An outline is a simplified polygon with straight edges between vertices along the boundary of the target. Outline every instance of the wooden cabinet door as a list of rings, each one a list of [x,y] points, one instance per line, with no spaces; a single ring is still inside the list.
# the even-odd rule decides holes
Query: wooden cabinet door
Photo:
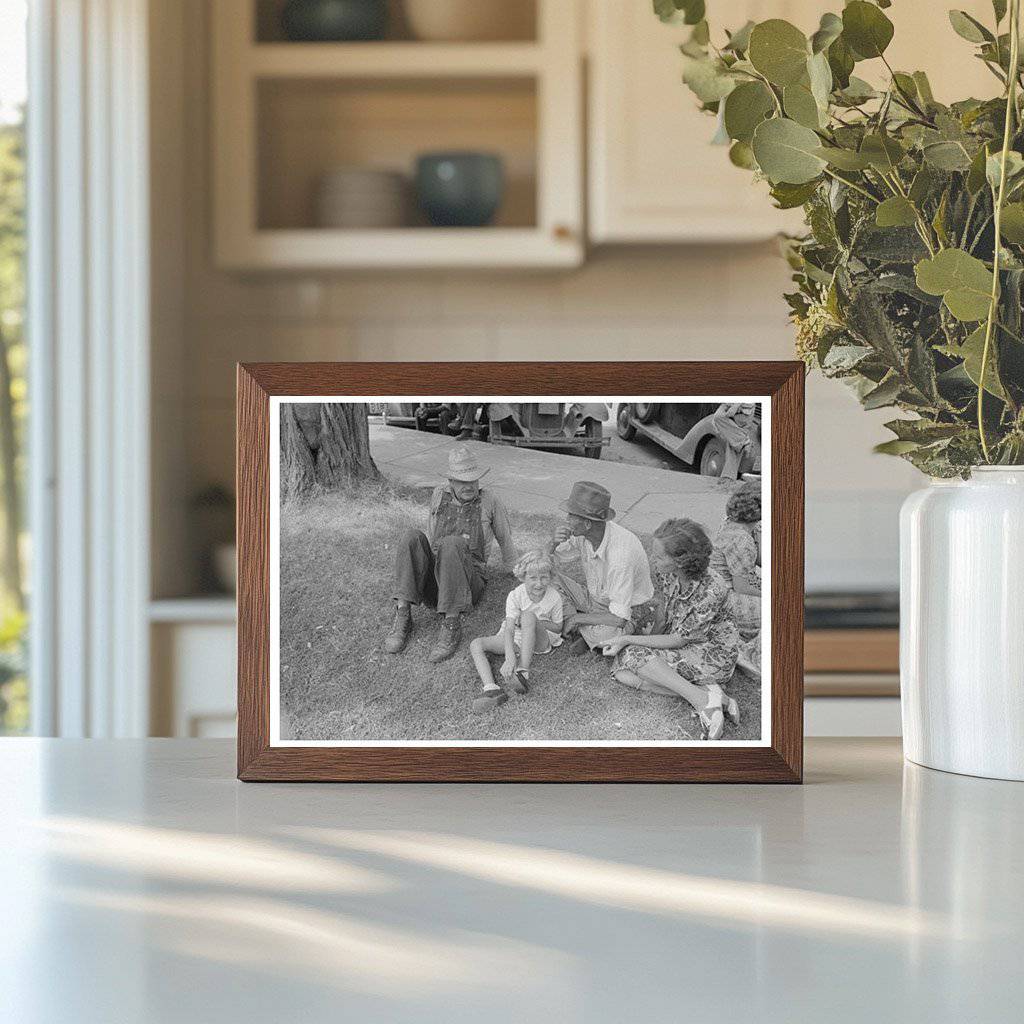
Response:
[[[698,242],[762,239],[801,225],[800,211],[780,212],[770,204],[766,184],[753,182],[751,173],[732,166],[725,146],[709,145],[716,129],[715,119],[699,111],[694,97],[681,81],[682,64],[677,46],[688,37],[689,27],[662,24],[654,14],[650,0],[591,0],[589,11],[589,199],[590,237],[593,242]],[[716,39],[724,28],[737,29],[748,19],[787,18],[808,32],[817,27],[822,4],[808,0],[736,0],[727,4],[709,5]]]

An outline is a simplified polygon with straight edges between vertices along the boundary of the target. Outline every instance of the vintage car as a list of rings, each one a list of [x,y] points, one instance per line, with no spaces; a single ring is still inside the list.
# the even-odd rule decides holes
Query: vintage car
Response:
[[[721,476],[726,463],[727,444],[713,422],[715,414],[720,407],[718,403],[623,403],[618,408],[616,422],[618,435],[625,440],[632,440],[639,435],[655,442],[685,463],[694,471],[709,476]],[[760,471],[760,407],[755,412],[755,444],[742,456],[739,469],[741,475]]]
[[[603,423],[609,419],[608,405],[602,403],[489,403],[488,414],[490,427],[489,436],[491,443],[527,447],[580,452],[590,458],[599,458],[611,439],[603,435]]]
[[[443,433],[448,433],[449,424],[458,417],[457,405],[451,403],[385,403],[383,411],[383,424],[394,426],[412,427],[418,430],[431,430]]]

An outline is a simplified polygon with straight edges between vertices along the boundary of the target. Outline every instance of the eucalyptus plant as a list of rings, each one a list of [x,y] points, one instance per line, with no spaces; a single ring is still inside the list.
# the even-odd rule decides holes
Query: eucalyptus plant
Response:
[[[808,232],[784,242],[796,289],[786,296],[797,331],[797,351],[808,366],[851,385],[865,409],[893,407],[905,414],[887,424],[895,437],[875,450],[902,457],[933,477],[968,476],[973,465],[1024,463],[1024,131],[1021,126],[1019,48],[1020,0],[993,0],[989,25],[958,9],[948,12],[952,29],[969,44],[996,81],[998,96],[939,103],[924,72],[894,70],[885,56],[895,30],[885,11],[891,0],[851,0],[840,13],[825,13],[811,36],[783,19],[749,22],[713,42],[703,0],[653,0],[659,18],[692,26],[683,47],[683,78],[706,112],[718,118],[716,141],[729,145],[729,160],[768,182],[772,199],[779,208],[803,207]],[[864,62],[875,62],[887,85],[877,89],[855,73]]]

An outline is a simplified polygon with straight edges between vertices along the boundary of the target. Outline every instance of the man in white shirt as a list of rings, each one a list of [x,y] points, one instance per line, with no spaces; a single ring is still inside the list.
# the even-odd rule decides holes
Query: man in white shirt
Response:
[[[568,500],[560,505],[567,513],[566,522],[555,529],[550,548],[559,562],[579,557],[587,587],[559,572],[556,583],[566,600],[563,634],[578,630],[579,637],[570,648],[571,653],[584,653],[625,632],[631,621],[634,607],[651,600],[654,594],[648,558],[638,537],[612,521],[615,515],[609,491],[597,483],[582,481],[574,484]]]

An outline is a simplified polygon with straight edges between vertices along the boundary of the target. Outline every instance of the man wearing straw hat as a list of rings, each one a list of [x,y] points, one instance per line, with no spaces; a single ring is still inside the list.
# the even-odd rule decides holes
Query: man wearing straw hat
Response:
[[[436,609],[442,617],[437,640],[429,655],[429,662],[440,662],[454,655],[461,641],[461,615],[478,602],[486,584],[484,572],[493,541],[497,541],[507,567],[514,565],[518,556],[513,540],[507,511],[498,496],[480,486],[480,480],[489,470],[480,467],[474,454],[464,445],[449,452],[448,483],[435,488],[430,502],[429,534],[414,528],[407,531],[397,547],[395,573],[395,621],[383,644],[386,653],[396,654],[403,650],[413,629],[412,605],[423,604]]]
[[[609,491],[598,483],[580,480],[573,485],[569,498],[559,506],[567,513],[566,522],[555,529],[550,549],[560,561],[579,557],[586,582],[585,587],[562,573],[557,574],[556,586],[563,592],[565,613],[563,631],[568,635],[575,629],[579,635],[570,648],[570,653],[583,654],[621,634],[631,622],[634,608],[651,600],[654,594],[648,558],[638,537],[629,530],[613,522],[615,515]]]

